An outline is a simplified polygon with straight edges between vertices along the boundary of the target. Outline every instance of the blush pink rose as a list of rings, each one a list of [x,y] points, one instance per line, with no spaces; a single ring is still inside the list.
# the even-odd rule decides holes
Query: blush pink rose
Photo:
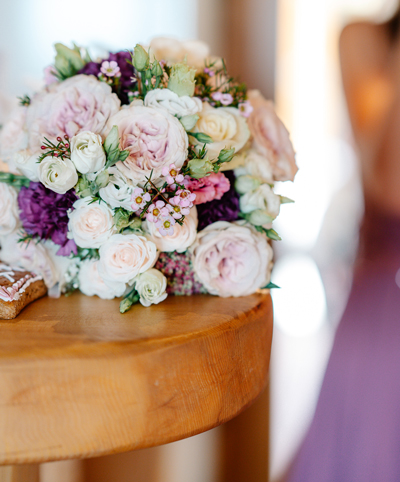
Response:
[[[197,240],[191,248],[193,265],[195,275],[205,287],[210,294],[225,297],[236,297],[250,295],[269,283],[271,274],[273,253],[266,236],[244,221],[237,221],[233,223],[219,221],[208,226],[198,233]]]
[[[267,158],[272,167],[274,180],[279,181],[293,180],[298,169],[295,159],[295,152],[291,143],[289,133],[284,125],[275,112],[273,103],[265,99],[258,90],[253,90],[248,92],[248,98],[254,110],[253,110],[248,119],[248,124],[256,150]]]
[[[116,95],[112,93],[111,88],[108,84],[98,81],[94,76],[78,75],[59,83],[52,84],[44,91],[33,98],[27,113],[27,129],[29,133],[29,145],[32,150],[39,150],[44,137],[54,140],[58,136],[67,135],[71,138],[82,131],[89,131],[95,134],[104,135],[108,120],[120,110],[120,101]]]
[[[196,194],[196,198],[193,203],[196,205],[204,203],[211,201],[215,199],[219,200],[230,188],[230,183],[227,177],[222,173],[212,173],[211,175],[197,180],[193,179],[185,183],[186,187],[193,193]]]
[[[178,119],[162,109],[136,104],[132,104],[131,106],[123,109],[110,119],[108,126],[109,131],[115,124],[118,128],[120,139],[120,150],[129,150],[129,155],[124,162],[118,162],[116,166],[126,177],[138,183],[143,182],[152,175],[152,180],[156,180],[162,176],[163,167],[174,165],[179,169],[187,159],[188,139],[187,134]]]

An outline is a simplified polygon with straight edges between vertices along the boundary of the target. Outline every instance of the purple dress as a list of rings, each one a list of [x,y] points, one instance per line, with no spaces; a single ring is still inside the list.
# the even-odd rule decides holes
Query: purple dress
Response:
[[[345,312],[338,328],[313,421],[290,473],[288,482],[400,482],[400,271],[400,220],[367,208],[361,232],[359,254],[355,269],[353,285]]]

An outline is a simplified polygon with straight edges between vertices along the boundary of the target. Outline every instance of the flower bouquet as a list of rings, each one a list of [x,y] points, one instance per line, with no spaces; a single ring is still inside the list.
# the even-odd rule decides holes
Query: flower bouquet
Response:
[[[45,70],[45,87],[31,98],[23,97],[16,112],[0,133],[0,156],[7,169],[0,173],[0,260],[34,272],[42,276],[52,297],[78,289],[86,295],[109,299],[123,297],[119,308],[122,313],[138,302],[145,306],[162,302],[168,295],[207,293],[223,297],[250,295],[260,289],[274,287],[270,280],[273,254],[270,241],[281,239],[271,226],[282,204],[290,200],[274,193],[274,182],[292,180],[297,170],[294,152],[286,129],[275,113],[272,103],[229,76],[223,59],[209,57],[206,45],[198,42],[185,43],[164,39],[155,39],[148,50],[137,44],[134,50],[108,54],[108,58],[92,61],[84,49],[56,44],[55,64]]]

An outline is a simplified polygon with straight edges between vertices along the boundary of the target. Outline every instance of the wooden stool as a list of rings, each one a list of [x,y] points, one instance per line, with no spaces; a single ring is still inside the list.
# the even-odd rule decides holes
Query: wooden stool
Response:
[[[221,298],[209,296],[171,297],[161,304],[145,308],[139,305],[123,316],[118,312],[118,300],[107,301],[75,294],[57,299],[44,298],[30,305],[14,320],[0,322],[0,465],[31,464],[71,458],[85,458],[155,446],[191,436],[210,429],[231,419],[253,402],[267,384],[272,331],[272,303],[269,295],[256,295],[240,298]],[[3,467],[0,476],[0,482],[37,481],[36,466],[23,466]]]

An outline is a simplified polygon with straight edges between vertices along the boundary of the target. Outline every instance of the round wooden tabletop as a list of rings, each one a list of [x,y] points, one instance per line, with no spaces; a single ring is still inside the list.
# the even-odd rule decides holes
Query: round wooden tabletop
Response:
[[[83,458],[159,445],[200,433],[231,419],[250,404],[261,392],[267,381],[272,332],[272,306],[270,296],[259,294],[241,298],[219,298],[210,296],[170,297],[163,303],[147,308],[137,305],[123,316],[119,313],[117,300],[107,301],[75,294],[57,299],[43,298],[30,305],[13,321],[0,321],[0,464],[36,463],[67,458]]]

